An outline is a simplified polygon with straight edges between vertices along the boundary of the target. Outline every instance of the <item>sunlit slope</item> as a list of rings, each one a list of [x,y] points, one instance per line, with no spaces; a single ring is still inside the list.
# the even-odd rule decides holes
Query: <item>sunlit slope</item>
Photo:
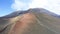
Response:
[[[21,16],[23,16],[23,18],[22,18],[19,20],[18,20],[13,29],[12,29],[10,34],[55,34],[55,32],[50,30],[49,29],[45,27],[40,24],[41,22],[38,20],[37,19],[35,15],[33,14],[35,13],[30,13],[30,11],[27,15],[27,13]]]
[[[7,18],[1,18],[1,20],[0,20],[0,31],[1,31],[0,33],[2,32],[2,34],[5,34],[5,32],[6,32],[6,34],[7,34],[8,31],[13,26],[13,24],[15,24],[17,21],[22,18],[20,16],[17,16],[13,18],[9,18],[7,19]],[[8,29],[8,30],[5,29]],[[3,30],[3,31],[2,31]],[[5,31],[6,30],[6,31]],[[7,32],[6,31],[7,31]],[[4,33],[3,33],[4,32]]]
[[[47,29],[59,34],[60,32],[60,18],[50,15],[52,14],[42,13],[36,12],[32,11],[32,12],[36,17],[36,19],[40,25],[47,28]],[[51,33],[50,32],[50,34],[51,34]]]
[[[10,32],[11,29],[14,29],[14,25],[18,25],[19,24],[19,26],[16,27],[17,30],[17,27],[21,27],[19,28],[19,33],[18,34],[21,34],[22,33],[22,34],[60,34],[60,18],[58,17],[59,16],[53,13],[50,12],[47,12],[47,10],[44,9],[41,9],[41,8],[30,9],[25,12],[24,10],[23,12],[15,12],[15,13],[12,13],[8,15],[0,18],[0,30],[1,31],[0,34],[8,34]],[[32,18],[30,18],[29,20],[26,20],[27,18],[32,17]],[[30,15],[26,17],[26,15],[25,14]],[[23,21],[26,20],[26,22]],[[26,26],[24,26],[24,23]],[[34,17],[31,16],[33,15]],[[23,30],[22,32],[20,31]],[[17,22],[18,24],[16,24]],[[21,23],[23,24],[21,25]],[[26,14],[29,13],[29,14]],[[23,25],[23,28],[22,28]],[[21,20],[22,19],[22,21]],[[28,22],[28,21],[30,21]],[[4,30],[2,31],[2,30]],[[23,15],[24,15],[24,16]],[[25,18],[25,19],[24,18]],[[31,20],[30,20],[31,19]],[[27,22],[27,23],[26,23]]]

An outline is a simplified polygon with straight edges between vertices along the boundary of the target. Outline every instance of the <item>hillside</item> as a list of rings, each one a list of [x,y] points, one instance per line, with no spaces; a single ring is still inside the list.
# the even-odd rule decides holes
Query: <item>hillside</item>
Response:
[[[40,8],[33,8],[31,9],[30,9],[26,11],[17,11],[5,16],[1,17],[0,18],[0,33],[3,34],[8,34],[9,30],[11,32],[10,30],[12,27],[13,26],[14,26],[15,23],[15,27],[13,27],[12,32],[13,31],[15,32],[13,34],[19,33],[17,34],[21,33],[19,34],[60,34],[60,17],[59,19],[58,15],[48,11],[48,10]],[[16,32],[16,30],[17,30],[17,31]],[[11,34],[11,33],[10,33],[10,34]]]

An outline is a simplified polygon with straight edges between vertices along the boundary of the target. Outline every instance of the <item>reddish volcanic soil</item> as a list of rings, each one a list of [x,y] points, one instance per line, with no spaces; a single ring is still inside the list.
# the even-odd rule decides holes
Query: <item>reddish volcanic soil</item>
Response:
[[[10,33],[11,34],[22,34],[25,30],[26,29],[30,27],[27,25],[31,24],[34,19],[34,15],[29,13],[22,15],[24,17],[18,21],[17,22],[14,27]]]

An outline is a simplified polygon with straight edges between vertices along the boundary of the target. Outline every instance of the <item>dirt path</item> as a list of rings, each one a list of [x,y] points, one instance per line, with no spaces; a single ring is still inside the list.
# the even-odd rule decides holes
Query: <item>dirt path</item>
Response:
[[[32,22],[34,19],[34,15],[33,15],[29,13],[25,14],[24,14],[22,19],[18,21],[17,22],[14,27],[10,33],[11,34],[21,34],[26,31],[27,28],[29,28],[29,24],[34,23]]]

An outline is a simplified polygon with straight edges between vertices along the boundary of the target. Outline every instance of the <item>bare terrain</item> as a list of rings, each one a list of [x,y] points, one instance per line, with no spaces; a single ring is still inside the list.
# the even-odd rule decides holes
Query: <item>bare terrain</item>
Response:
[[[1,17],[0,18],[0,34],[60,34],[60,17],[59,19],[58,15],[55,14],[50,12],[47,10],[39,8],[34,8],[36,9],[30,9],[26,11],[20,12],[21,11],[11,13],[11,14]]]

